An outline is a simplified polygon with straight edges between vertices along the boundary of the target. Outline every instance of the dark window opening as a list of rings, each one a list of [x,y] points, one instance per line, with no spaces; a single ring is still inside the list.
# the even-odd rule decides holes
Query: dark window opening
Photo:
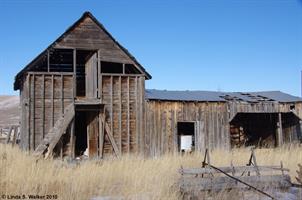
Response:
[[[178,122],[177,124],[178,142],[178,147],[179,151],[184,152],[190,152],[194,151],[195,145],[195,123],[193,122]]]
[[[73,72],[73,50],[71,49],[53,49],[49,51],[49,71],[52,72]]]
[[[123,64],[119,63],[109,62],[102,61],[101,64],[101,73],[108,73],[119,74],[123,74]]]
[[[78,97],[82,97],[86,96],[86,68],[85,66],[87,62],[96,51],[86,50],[77,50],[76,53],[76,96]]]
[[[141,74],[141,72],[132,64],[126,64],[125,67],[125,74]]]

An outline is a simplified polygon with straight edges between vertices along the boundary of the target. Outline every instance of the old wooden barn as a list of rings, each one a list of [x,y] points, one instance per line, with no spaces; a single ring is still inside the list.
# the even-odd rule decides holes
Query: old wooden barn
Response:
[[[118,156],[129,153],[135,153],[147,156],[155,156],[171,152],[188,151],[202,151],[206,148],[212,149],[216,148],[229,149],[234,146],[252,145],[271,146],[277,146],[288,142],[301,141],[301,135],[302,99],[280,92],[236,93],[209,92],[199,91],[171,91],[145,90],[145,81],[152,77],[125,48],[121,46],[99,22],[87,11],[83,16],[21,71],[15,77],[14,90],[20,90],[21,114],[21,133],[20,148],[34,152],[37,156],[68,156],[74,158],[84,154],[90,157],[101,157],[114,154]]]

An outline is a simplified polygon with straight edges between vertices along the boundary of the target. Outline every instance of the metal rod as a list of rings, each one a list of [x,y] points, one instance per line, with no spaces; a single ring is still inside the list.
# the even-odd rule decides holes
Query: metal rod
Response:
[[[239,179],[228,174],[222,170],[214,166],[207,163],[204,164],[224,174],[232,179],[233,179],[247,186],[260,193],[266,196],[271,198],[272,200],[276,199],[273,197],[267,193],[247,183],[246,183],[243,181]]]

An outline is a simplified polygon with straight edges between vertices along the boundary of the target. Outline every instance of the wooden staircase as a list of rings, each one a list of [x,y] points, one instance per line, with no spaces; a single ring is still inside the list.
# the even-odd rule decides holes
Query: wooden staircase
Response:
[[[68,127],[74,118],[75,116],[75,109],[74,104],[71,104],[65,108],[64,113],[57,121],[55,124],[45,136],[41,143],[38,146],[34,152],[34,156],[40,157],[41,156],[45,155],[45,158],[47,158],[52,154],[53,150]]]

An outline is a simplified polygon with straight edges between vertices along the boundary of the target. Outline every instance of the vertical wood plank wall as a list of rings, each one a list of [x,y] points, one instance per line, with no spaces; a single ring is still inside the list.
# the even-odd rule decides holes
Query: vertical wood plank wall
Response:
[[[121,153],[143,153],[142,149],[144,149],[144,122],[145,124],[143,104],[145,100],[144,87],[145,77],[141,75],[129,75],[125,76],[115,75],[102,75],[102,92],[101,97],[102,101],[105,105],[106,120],[111,128],[114,139]],[[104,153],[108,154],[113,152],[110,142],[106,136],[105,138],[104,149]]]
[[[177,122],[195,122],[196,130],[196,139],[195,146],[197,151],[202,151],[206,148],[212,149],[217,148],[226,149],[230,149],[229,128],[227,106],[225,103],[213,102],[214,103],[191,102],[154,101],[153,99],[146,102],[146,125],[145,146],[146,144],[145,152],[147,155],[156,156],[177,151]]]
[[[21,140],[20,145],[22,149],[33,150],[39,145],[43,138],[49,131],[60,116],[61,116],[64,109],[66,107],[73,102],[73,78],[72,74],[68,73],[38,73],[32,72],[27,75],[26,79],[23,84],[23,87],[21,91],[21,97],[22,101],[21,106],[21,110],[22,119],[21,123],[22,129]]]

